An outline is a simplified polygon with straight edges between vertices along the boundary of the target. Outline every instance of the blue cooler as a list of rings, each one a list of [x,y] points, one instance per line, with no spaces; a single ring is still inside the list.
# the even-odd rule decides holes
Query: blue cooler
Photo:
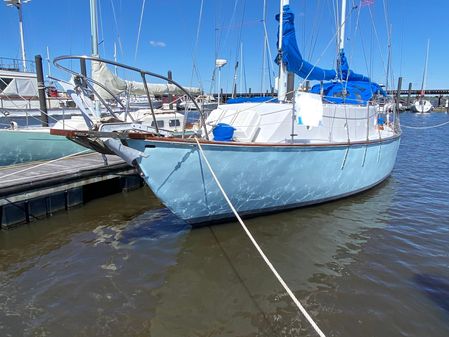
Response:
[[[212,132],[213,132],[215,142],[216,141],[231,141],[233,137],[234,132],[236,129],[230,125],[225,123],[218,123],[214,128]]]

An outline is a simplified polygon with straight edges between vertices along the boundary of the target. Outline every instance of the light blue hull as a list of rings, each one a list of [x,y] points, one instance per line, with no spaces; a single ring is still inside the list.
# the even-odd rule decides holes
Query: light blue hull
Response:
[[[87,150],[85,148],[63,137],[50,135],[49,132],[24,130],[0,130],[0,166],[12,165],[31,161],[44,160],[50,160]]]
[[[205,154],[228,196],[241,215],[258,214],[303,206],[335,199],[362,191],[379,183],[389,176],[395,164],[400,137],[378,143],[344,146],[231,146],[216,144],[202,144]],[[129,140],[128,145],[145,153],[145,157],[139,159],[138,163],[146,182],[161,201],[175,214],[189,223],[201,223],[233,217],[230,209],[212,177],[195,144],[178,142],[164,142],[137,140]]]

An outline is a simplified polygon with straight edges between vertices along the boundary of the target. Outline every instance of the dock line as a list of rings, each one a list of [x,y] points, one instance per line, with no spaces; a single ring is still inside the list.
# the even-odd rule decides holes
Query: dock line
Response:
[[[198,146],[200,153],[203,158],[217,185],[231,209],[244,230],[251,241],[265,262],[276,277],[285,290],[301,312],[320,337],[326,337],[324,334],[293,293],[267,257],[254,238],[241,218],[225,192],[214,172],[203,150],[201,145],[195,136],[195,140]]]

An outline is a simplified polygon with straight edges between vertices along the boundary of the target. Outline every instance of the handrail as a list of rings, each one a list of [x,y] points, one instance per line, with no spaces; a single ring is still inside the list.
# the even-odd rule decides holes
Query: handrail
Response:
[[[58,68],[71,74],[82,78],[87,81],[90,81],[95,84],[106,90],[118,103],[120,100],[108,90],[103,85],[92,79],[80,73],[66,67],[60,64],[59,62],[65,60],[85,60],[94,61],[102,63],[108,64],[122,68],[139,73],[143,79],[146,75],[160,79],[168,82],[174,85],[187,95],[192,101],[197,109],[200,113],[201,122],[204,130],[206,139],[208,140],[207,128],[206,127],[204,112],[199,106],[192,95],[188,91],[175,81],[164,76],[148,71],[117,62],[100,58],[99,57],[82,55],[64,55],[56,57],[53,61],[53,64]],[[149,100],[150,107],[152,108],[151,102],[148,90],[146,90],[147,96]],[[156,128],[157,127],[157,123],[155,119],[155,115],[153,112],[153,117]],[[96,96],[100,96],[97,92]]]

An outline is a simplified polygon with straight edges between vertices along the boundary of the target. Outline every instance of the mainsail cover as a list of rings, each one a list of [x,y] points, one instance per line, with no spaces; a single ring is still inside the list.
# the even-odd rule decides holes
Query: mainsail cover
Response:
[[[293,72],[302,78],[310,80],[326,81],[331,80],[356,81],[370,82],[369,78],[363,75],[355,73],[349,69],[349,65],[343,50],[340,51],[338,66],[339,70],[329,69],[323,69],[313,65],[303,59],[298,47],[294,25],[294,16],[288,4],[283,7],[283,28],[281,53],[282,61],[285,64],[288,71]],[[279,21],[280,15],[276,15],[276,20]],[[275,62],[279,63],[279,55]]]
[[[92,63],[92,79],[106,87],[109,90],[115,95],[127,92],[134,95],[146,95],[146,91],[143,83],[141,82],[124,80],[112,73],[107,67],[105,63],[94,61]],[[149,94],[152,95],[160,96],[164,94],[169,93],[176,95],[184,95],[185,93],[176,86],[172,84],[155,84],[147,83]],[[103,99],[109,99],[113,98],[109,93],[98,85],[94,85],[94,88]],[[185,87],[186,90],[192,94],[200,94],[201,90],[199,88],[189,87]]]
[[[330,69],[323,69],[315,66],[303,59],[298,47],[294,25],[294,15],[290,9],[290,5],[285,5],[283,8],[283,27],[281,55],[283,64],[284,64],[289,72],[293,72],[302,78],[310,80],[316,80],[320,81],[333,80],[337,78],[337,74],[336,70]],[[280,18],[280,14],[276,14],[276,19],[279,23]],[[279,63],[278,57],[275,62]],[[279,39],[277,44],[279,47]]]

